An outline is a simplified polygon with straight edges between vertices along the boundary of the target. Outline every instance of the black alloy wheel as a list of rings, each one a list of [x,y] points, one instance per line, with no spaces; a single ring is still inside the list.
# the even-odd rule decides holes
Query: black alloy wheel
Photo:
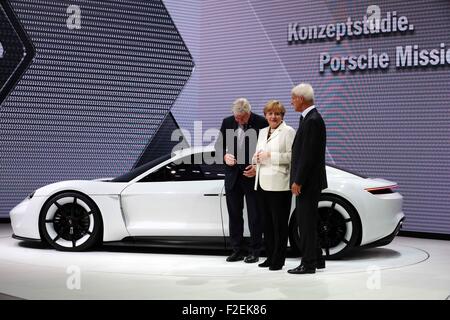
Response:
[[[319,201],[318,210],[319,217],[317,226],[318,238],[325,258],[331,260],[341,258],[354,247],[361,232],[361,225],[359,217],[355,209],[345,200],[337,196],[329,194],[322,194]],[[302,246],[299,227],[295,215],[294,211],[291,216],[289,228],[290,230],[289,240],[294,252],[300,255],[302,254],[301,250]]]
[[[102,221],[99,209],[93,201],[85,195],[74,192],[65,192],[56,195],[49,199],[44,205],[41,211],[39,221],[39,229],[44,240],[57,250],[66,251],[83,251],[92,247],[96,244],[101,241]]]

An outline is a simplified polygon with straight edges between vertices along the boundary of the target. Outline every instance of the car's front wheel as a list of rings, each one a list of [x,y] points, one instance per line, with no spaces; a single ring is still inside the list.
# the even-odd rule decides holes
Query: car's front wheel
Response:
[[[319,217],[317,226],[318,238],[326,259],[335,259],[343,256],[354,247],[361,232],[360,220],[356,210],[345,200],[337,196],[329,194],[322,194],[319,201],[318,208]],[[301,252],[302,246],[299,227],[295,214],[293,211],[290,221],[290,243],[295,253],[303,254]]]
[[[88,197],[82,194],[74,192],[65,192],[56,195],[49,199],[44,205],[41,211],[39,219],[39,229],[44,240],[57,250],[66,251],[81,251],[89,249],[100,241],[102,226],[102,221],[99,209],[93,201]]]

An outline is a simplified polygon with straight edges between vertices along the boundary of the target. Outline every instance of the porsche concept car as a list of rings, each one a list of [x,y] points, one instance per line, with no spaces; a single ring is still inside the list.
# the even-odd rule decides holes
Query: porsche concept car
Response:
[[[156,159],[117,178],[88,181],[66,181],[54,183],[38,189],[11,210],[10,216],[15,239],[31,241],[36,240],[46,242],[58,250],[71,251],[84,251],[98,244],[116,242],[133,245],[174,246],[227,247],[229,233],[224,184],[224,166],[208,161],[214,158],[214,149],[209,147],[187,149]],[[323,190],[319,204],[319,222],[317,227],[322,248],[327,258],[339,258],[358,247],[381,246],[390,243],[398,232],[404,219],[401,194],[395,191],[396,184],[387,180],[362,177],[331,166],[327,166],[328,188]],[[300,242],[299,229],[295,217],[291,213],[289,242],[291,248],[299,254]],[[248,237],[247,220],[243,234]],[[292,211],[295,205],[293,200]]]

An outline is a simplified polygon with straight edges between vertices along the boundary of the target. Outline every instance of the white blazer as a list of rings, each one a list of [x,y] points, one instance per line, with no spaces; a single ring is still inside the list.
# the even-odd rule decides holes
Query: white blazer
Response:
[[[256,191],[259,183],[262,189],[266,191],[285,191],[290,190],[290,169],[292,145],[296,134],[295,130],[283,121],[275,131],[267,138],[270,127],[262,128],[259,133],[255,156],[253,158],[254,164],[256,161],[256,153],[260,151],[269,152],[271,153],[271,157],[260,164],[257,164],[256,170],[255,185],[254,187]]]

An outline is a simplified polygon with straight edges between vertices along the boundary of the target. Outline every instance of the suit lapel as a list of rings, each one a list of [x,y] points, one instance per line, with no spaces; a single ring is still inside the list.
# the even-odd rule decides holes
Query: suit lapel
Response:
[[[285,124],[283,121],[279,126],[271,135],[267,140],[267,142],[268,142],[274,138],[279,135],[285,125]],[[269,126],[268,131],[270,131],[270,127]]]
[[[233,130],[236,130],[238,128],[238,124],[236,120],[233,119]]]
[[[316,110],[318,109],[314,108],[313,109],[309,111],[304,119],[303,118],[302,125],[303,125],[307,119],[315,113],[318,111]]]
[[[294,141],[298,138],[296,137],[300,137],[303,131],[303,127],[304,128],[307,121],[313,114],[317,112],[316,108],[314,108],[310,111],[309,111],[307,115],[303,118],[301,127],[297,130],[297,133]]]
[[[279,135],[279,132],[281,131],[277,130],[273,132],[267,140],[267,142],[271,141],[273,139],[278,135]]]
[[[303,126],[304,126],[305,120],[304,118],[302,121],[302,125],[297,129],[295,137],[293,142],[293,146],[295,146],[297,141],[299,140],[301,135]],[[307,118],[309,114],[310,113],[308,113]]]
[[[248,122],[247,125],[247,129],[249,129],[253,127],[254,122],[254,118],[255,118],[253,113],[250,113],[250,117]]]

